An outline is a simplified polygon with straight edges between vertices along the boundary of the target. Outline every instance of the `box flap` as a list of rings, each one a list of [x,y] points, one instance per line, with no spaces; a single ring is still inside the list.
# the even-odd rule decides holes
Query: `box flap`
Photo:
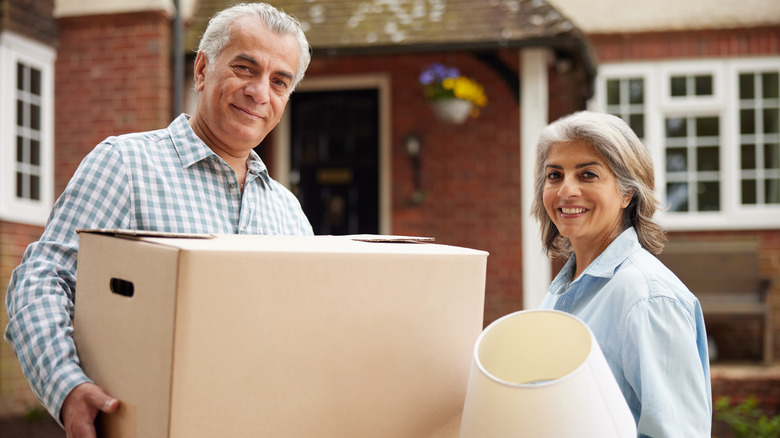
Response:
[[[352,240],[366,242],[391,243],[433,243],[436,238],[429,237],[407,236],[384,235],[362,234],[350,235],[342,236]]]
[[[146,237],[165,238],[186,238],[207,239],[214,238],[216,234],[184,233],[165,232],[142,230],[118,229],[78,229],[76,233],[85,233],[107,235],[117,237],[140,238]]]

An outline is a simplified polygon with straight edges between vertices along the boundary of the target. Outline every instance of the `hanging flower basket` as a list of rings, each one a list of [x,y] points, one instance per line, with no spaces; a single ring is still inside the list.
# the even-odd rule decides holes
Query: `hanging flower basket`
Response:
[[[462,124],[470,116],[472,109],[472,102],[464,99],[451,98],[441,100],[431,101],[429,102],[436,116],[442,121],[453,124]]]
[[[470,78],[463,76],[457,68],[449,67],[436,63],[425,68],[420,75],[419,81],[423,88],[425,96],[439,119],[448,123],[461,124],[470,116],[475,117],[479,116],[479,108],[486,107],[487,101],[482,85]]]

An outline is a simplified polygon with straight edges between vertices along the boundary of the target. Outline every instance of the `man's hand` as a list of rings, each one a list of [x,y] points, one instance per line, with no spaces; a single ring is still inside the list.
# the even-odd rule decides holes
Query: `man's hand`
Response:
[[[62,420],[66,430],[67,438],[97,438],[94,422],[98,412],[111,413],[117,411],[120,401],[108,395],[97,385],[90,383],[83,383],[74,388],[68,395],[64,401],[61,411]]]

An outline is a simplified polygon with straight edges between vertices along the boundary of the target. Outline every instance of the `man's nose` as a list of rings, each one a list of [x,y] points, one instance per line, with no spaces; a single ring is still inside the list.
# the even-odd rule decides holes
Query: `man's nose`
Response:
[[[262,78],[253,81],[248,84],[245,88],[245,94],[249,96],[257,103],[264,103],[268,102],[270,94],[270,78]]]

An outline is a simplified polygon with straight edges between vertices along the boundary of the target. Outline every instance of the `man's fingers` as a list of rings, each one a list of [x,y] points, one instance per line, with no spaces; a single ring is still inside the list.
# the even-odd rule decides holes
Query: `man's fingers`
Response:
[[[110,413],[114,412],[118,409],[120,402],[116,399],[111,397],[107,397],[109,398],[104,402],[103,407],[99,409],[105,413]]]
[[[111,413],[117,410],[119,405],[119,401],[105,393],[101,388],[94,384],[90,383],[85,383],[74,388],[64,401],[62,409],[62,418],[68,438],[95,438],[96,436],[94,425],[94,420],[98,412]]]
[[[92,407],[105,413],[112,413],[119,407],[119,400],[106,394],[100,387],[94,385],[91,390],[87,395],[88,401]]]

